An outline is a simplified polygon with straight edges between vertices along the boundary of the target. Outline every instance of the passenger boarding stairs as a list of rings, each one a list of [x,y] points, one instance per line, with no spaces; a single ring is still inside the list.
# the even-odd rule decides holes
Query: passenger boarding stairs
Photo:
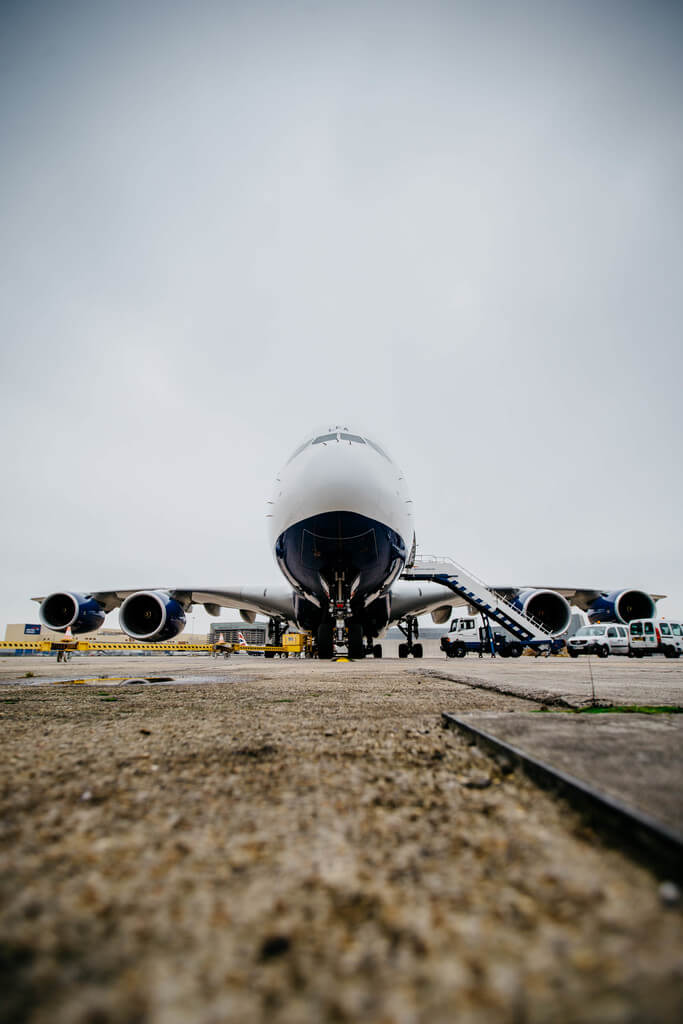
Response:
[[[500,594],[490,589],[480,580],[448,557],[416,556],[413,565],[400,576],[403,580],[436,582],[450,589],[480,613],[509,632],[522,644],[553,643],[553,636],[540,622],[525,614]]]

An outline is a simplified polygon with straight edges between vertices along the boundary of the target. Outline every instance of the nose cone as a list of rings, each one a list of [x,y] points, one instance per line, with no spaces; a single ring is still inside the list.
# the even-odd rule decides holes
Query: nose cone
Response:
[[[297,523],[317,515],[335,511],[352,512],[388,526],[402,537],[407,546],[412,534],[412,505],[400,470],[379,447],[352,432],[338,431],[319,436],[294,454],[285,466],[276,481],[271,520],[271,539],[273,544],[284,530]],[[344,434],[355,439],[347,440]]]

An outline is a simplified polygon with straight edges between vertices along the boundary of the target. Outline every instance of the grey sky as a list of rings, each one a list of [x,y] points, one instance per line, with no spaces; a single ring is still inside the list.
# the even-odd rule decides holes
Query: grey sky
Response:
[[[265,505],[277,469],[304,434],[322,423],[347,421],[381,438],[403,467],[414,496],[420,549],[450,555],[491,582],[643,587],[672,594],[663,611],[683,614],[681,443],[683,224],[683,37],[679,5],[664,3],[277,3],[26,3],[4,3],[0,21],[1,251],[3,499],[0,623],[37,618],[28,597],[57,588],[255,583],[279,578],[266,542]]]

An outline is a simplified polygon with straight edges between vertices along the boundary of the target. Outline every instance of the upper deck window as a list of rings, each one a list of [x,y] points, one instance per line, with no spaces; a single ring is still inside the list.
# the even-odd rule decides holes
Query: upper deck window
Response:
[[[336,432],[318,436],[313,440],[312,444],[316,444],[325,443],[337,440],[337,433]]]
[[[362,444],[366,444],[363,438],[357,435],[341,432],[339,436],[342,441],[345,441]]]

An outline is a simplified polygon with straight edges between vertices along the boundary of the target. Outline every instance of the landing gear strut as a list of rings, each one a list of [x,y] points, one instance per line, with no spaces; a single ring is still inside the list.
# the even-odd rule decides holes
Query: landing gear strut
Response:
[[[269,619],[267,634],[269,646],[278,647],[282,647],[282,635],[285,630],[288,621],[279,616],[274,616]],[[275,651],[269,651],[267,648],[264,653],[265,658],[271,658],[275,657]]]
[[[423,658],[423,648],[421,643],[413,643],[413,636],[416,640],[419,635],[417,617],[412,615],[407,615],[397,623],[399,629],[406,638],[407,642],[399,644],[398,653],[401,659],[407,658],[411,653],[414,658]]]

